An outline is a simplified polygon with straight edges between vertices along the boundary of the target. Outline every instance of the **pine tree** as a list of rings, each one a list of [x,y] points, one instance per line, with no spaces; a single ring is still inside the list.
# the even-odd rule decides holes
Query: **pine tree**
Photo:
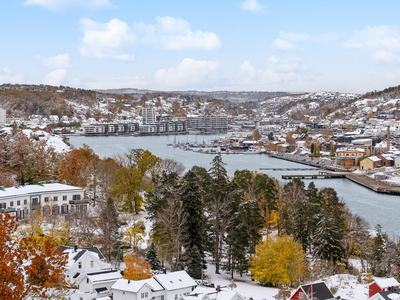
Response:
[[[161,265],[156,252],[155,249],[155,245],[153,241],[145,255],[145,260],[151,265],[151,269],[154,270],[159,270],[161,269]]]
[[[195,244],[193,247],[188,248],[187,257],[187,273],[193,278],[198,279],[202,279],[203,261],[200,251]]]
[[[314,254],[320,258],[324,260],[331,261],[335,263],[339,262],[344,255],[344,248],[343,241],[345,233],[343,229],[331,213],[325,209],[322,211],[322,215],[318,223],[314,238]]]
[[[182,205],[183,212],[188,216],[184,224],[185,235],[184,238],[185,247],[190,248],[196,247],[200,253],[201,257],[205,256],[204,255],[204,247],[203,243],[204,237],[204,228],[205,218],[203,214],[203,209],[202,196],[200,188],[198,184],[198,177],[194,172],[189,170],[182,179],[179,193]]]

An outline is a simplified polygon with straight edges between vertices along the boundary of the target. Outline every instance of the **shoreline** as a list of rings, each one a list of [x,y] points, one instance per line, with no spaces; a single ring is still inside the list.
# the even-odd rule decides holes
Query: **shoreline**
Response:
[[[369,189],[377,193],[383,194],[394,195],[400,195],[400,186],[392,186],[387,182],[375,180],[365,175],[361,174],[357,174],[350,172],[346,172],[344,178],[353,182],[359,185]],[[269,153],[268,156],[275,158],[290,161],[297,163],[306,165],[313,166],[321,170],[329,170],[337,172],[342,169],[331,166],[322,165],[318,163],[315,163],[307,161],[299,161],[298,159],[280,155]]]

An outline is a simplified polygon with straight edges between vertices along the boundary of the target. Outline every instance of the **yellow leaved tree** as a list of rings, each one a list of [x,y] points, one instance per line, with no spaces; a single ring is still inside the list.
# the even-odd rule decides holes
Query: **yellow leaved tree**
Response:
[[[292,236],[283,235],[285,236],[269,237],[264,241],[261,241],[256,247],[256,253],[251,257],[249,270],[250,270],[253,278],[263,284],[270,284],[276,286],[281,283],[293,286],[297,286],[301,280],[306,269],[305,254],[303,253],[301,244],[295,241]]]

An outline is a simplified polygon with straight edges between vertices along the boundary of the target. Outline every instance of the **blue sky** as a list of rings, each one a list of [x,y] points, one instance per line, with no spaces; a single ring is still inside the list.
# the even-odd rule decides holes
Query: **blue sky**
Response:
[[[360,1],[284,0],[120,0],[3,0],[1,4],[0,31],[0,83],[24,83],[62,85],[85,88],[139,88],[169,90],[226,90],[301,91],[366,92],[400,84],[400,27],[398,14],[400,7],[400,0]]]

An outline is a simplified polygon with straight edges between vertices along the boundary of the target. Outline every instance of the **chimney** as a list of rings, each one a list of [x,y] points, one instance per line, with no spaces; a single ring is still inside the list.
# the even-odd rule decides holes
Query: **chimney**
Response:
[[[130,284],[130,280],[128,280],[128,284]]]
[[[77,252],[77,245],[74,245],[74,252]]]
[[[166,268],[163,268],[162,270],[164,275],[165,274],[168,272],[166,272]]]
[[[219,285],[217,285],[216,290],[218,292],[220,292],[221,288],[221,286]]]
[[[391,150],[390,149],[390,126],[387,126],[387,151]]]

